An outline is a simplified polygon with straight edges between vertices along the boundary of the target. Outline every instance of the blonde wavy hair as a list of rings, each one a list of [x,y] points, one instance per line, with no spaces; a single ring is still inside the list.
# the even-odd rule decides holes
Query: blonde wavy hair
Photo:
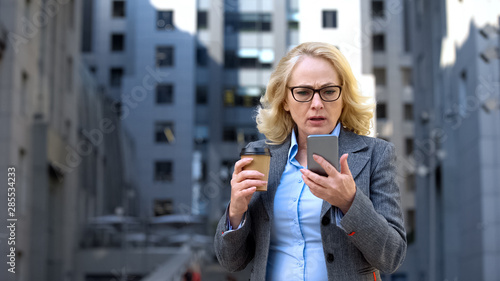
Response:
[[[265,94],[260,99],[261,105],[257,110],[256,121],[259,132],[265,135],[269,144],[279,144],[283,143],[294,127],[295,123],[292,118],[290,113],[286,111],[283,106],[288,93],[287,85],[294,67],[304,56],[308,56],[325,59],[330,62],[338,74],[342,88],[343,109],[339,119],[343,127],[348,130],[360,135],[368,135],[370,132],[372,118],[375,104],[370,97],[362,96],[359,90],[358,85],[347,60],[341,52],[334,46],[328,43],[316,42],[307,42],[299,45],[292,49],[280,61],[271,75]]]

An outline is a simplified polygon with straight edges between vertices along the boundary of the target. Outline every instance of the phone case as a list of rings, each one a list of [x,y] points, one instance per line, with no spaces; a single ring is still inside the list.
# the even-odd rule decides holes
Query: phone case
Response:
[[[320,175],[327,176],[326,172],[324,170],[313,158],[313,154],[319,155],[323,157],[339,171],[338,143],[338,137],[331,135],[310,135],[307,139],[307,163],[308,169]]]

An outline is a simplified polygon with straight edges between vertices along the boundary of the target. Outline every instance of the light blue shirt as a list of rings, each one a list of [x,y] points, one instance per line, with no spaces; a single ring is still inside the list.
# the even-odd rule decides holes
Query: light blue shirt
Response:
[[[304,169],[295,158],[298,151],[298,146],[294,130],[291,137],[291,144],[288,155],[288,160],[274,199],[274,218],[272,222],[270,247],[266,273],[266,280],[308,281],[320,281],[328,279],[321,237],[320,224],[320,217],[323,200],[313,195],[303,181],[300,169]],[[340,123],[339,122],[331,134],[339,137],[340,129]],[[342,216],[341,212],[337,211],[335,216],[338,223]]]

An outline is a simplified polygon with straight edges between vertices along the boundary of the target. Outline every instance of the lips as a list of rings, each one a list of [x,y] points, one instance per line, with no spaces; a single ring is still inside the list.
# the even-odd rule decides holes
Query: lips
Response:
[[[313,121],[321,121],[326,120],[326,118],[322,116],[315,116],[308,118],[308,120]]]

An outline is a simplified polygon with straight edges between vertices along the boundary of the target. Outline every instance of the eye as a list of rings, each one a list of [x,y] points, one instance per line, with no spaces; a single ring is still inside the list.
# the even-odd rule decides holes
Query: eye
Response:
[[[295,88],[294,91],[295,95],[299,95],[304,96],[309,95],[311,94],[311,90],[306,88]]]
[[[334,95],[338,94],[338,88],[334,87],[328,87],[330,88],[326,88],[322,90],[323,95]]]

